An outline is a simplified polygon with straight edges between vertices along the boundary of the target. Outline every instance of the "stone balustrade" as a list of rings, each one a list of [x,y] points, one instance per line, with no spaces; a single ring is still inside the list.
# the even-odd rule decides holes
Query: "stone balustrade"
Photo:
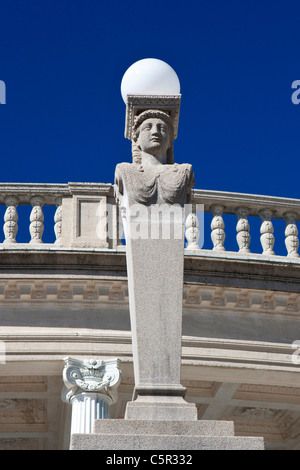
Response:
[[[187,218],[188,229],[186,230],[187,246],[188,250],[192,250],[196,251],[200,249],[196,242],[199,238],[201,227],[199,229],[199,222],[196,212],[200,210],[206,213],[211,213],[211,239],[213,244],[212,251],[217,252],[225,252],[225,247],[226,229],[223,217],[227,214],[236,215],[236,232],[237,252],[241,254],[247,254],[251,253],[250,246],[251,239],[249,217],[259,218],[260,222],[260,234],[256,234],[256,237],[260,237],[261,254],[267,256],[272,256],[276,255],[274,246],[276,236],[285,238],[286,255],[290,258],[299,258],[298,250],[299,246],[298,230],[296,222],[300,220],[300,200],[287,198],[257,195],[224,192],[201,190],[194,189],[192,196],[192,212]],[[285,221],[284,233],[274,234],[273,219],[279,219]]]
[[[31,235],[27,244],[31,249],[49,247],[53,249],[64,248],[115,249],[123,247],[121,239],[123,231],[122,226],[121,211],[115,202],[113,185],[97,183],[33,184],[1,183],[0,188],[0,203],[4,208],[4,216],[2,249],[23,248],[22,231],[26,231]],[[276,256],[276,241],[278,237],[284,237],[287,258],[299,259],[299,243],[297,223],[300,219],[300,200],[287,198],[194,189],[187,213],[185,225],[186,251],[195,255],[202,251],[203,229],[204,219],[210,226],[210,247],[204,246],[205,250],[220,254],[224,252],[251,255],[251,252],[272,257]],[[226,250],[227,237],[225,219],[228,214],[235,216],[235,239],[236,250]],[[20,222],[19,217],[20,206],[30,206],[29,220]],[[45,222],[44,213],[46,206],[53,206],[53,220]],[[275,233],[274,222],[277,218],[285,222],[281,233]],[[53,242],[49,243],[42,242],[45,229],[53,233]],[[250,218],[259,220],[259,230],[251,230]],[[252,252],[251,245],[255,238],[257,248]],[[210,216],[209,222],[202,215]],[[231,236],[233,227],[229,227]],[[258,251],[258,241],[260,246]]]
[[[112,240],[118,240],[115,231],[117,224],[117,210],[114,198],[113,186],[109,184],[85,183],[51,184],[31,184],[1,183],[0,188],[0,205],[5,207],[3,231],[4,233],[3,248],[16,248],[20,245],[24,246],[24,232],[29,232],[30,236],[29,244],[31,248],[35,248],[53,245],[57,248],[61,247],[112,248],[117,244]],[[54,242],[44,244],[43,237],[45,226],[44,210],[51,205],[54,209],[54,216],[50,226],[46,228],[53,232]],[[20,206],[31,206],[29,220],[20,222],[19,216]],[[108,212],[109,224],[108,231],[102,237],[101,225],[106,223],[104,218]],[[113,234],[109,233],[112,228]]]

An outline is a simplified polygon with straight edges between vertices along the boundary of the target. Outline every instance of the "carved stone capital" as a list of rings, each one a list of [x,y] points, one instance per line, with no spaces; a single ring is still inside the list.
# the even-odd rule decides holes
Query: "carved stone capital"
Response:
[[[63,378],[65,386],[65,390],[63,392],[63,400],[71,403],[74,397],[84,393],[100,394],[110,405],[117,400],[117,388],[121,380],[121,371],[119,368],[119,359],[99,360],[95,359],[81,360],[68,357],[65,360],[65,366],[63,372]]]
[[[136,115],[148,109],[156,109],[161,110],[168,113],[173,121],[174,131],[174,138],[177,138],[179,116],[180,110],[181,98],[181,94],[177,95],[163,95],[165,96],[157,95],[127,95],[126,113],[125,130],[125,137],[131,140],[132,138],[132,129]]]

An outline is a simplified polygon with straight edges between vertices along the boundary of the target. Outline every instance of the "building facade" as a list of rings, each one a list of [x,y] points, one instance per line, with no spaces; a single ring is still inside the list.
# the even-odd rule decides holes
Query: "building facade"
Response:
[[[126,247],[122,241],[120,210],[115,201],[113,184],[70,183],[61,185],[41,184],[3,184],[0,188],[0,203],[5,206],[4,223],[4,239],[0,247],[0,410],[0,449],[68,449],[70,441],[72,406],[61,397],[64,386],[63,373],[67,358],[101,360],[118,359],[122,376],[116,400],[111,404],[107,418],[123,419],[126,403],[132,399],[134,380],[126,262]],[[236,436],[263,436],[266,449],[300,449],[300,358],[300,267],[297,223],[300,219],[300,200],[193,189],[190,212],[186,220],[186,246],[184,254],[184,269],[181,383],[187,388],[186,401],[197,404],[198,420],[225,420],[234,422]],[[210,218],[212,249],[200,249],[201,230],[196,213],[199,206]],[[16,242],[20,206],[31,207],[27,227],[32,236],[28,243]],[[44,211],[48,206],[55,207],[53,228],[56,238],[53,243],[43,243]],[[226,251],[224,217],[230,214],[237,240],[236,251]],[[276,255],[276,234],[274,220],[281,220],[286,247],[286,256]],[[250,253],[250,236],[261,240],[261,253]],[[252,234],[250,220],[259,220],[260,233]]]

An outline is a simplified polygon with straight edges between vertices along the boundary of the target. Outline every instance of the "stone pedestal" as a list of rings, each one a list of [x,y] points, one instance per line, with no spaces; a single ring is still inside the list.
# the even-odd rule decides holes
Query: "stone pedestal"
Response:
[[[136,400],[127,403],[125,419],[132,420],[172,420],[183,421],[190,420],[192,421],[197,420],[197,412],[195,404],[189,403],[186,402],[182,396],[171,396],[167,391],[162,395],[155,395],[151,394],[147,395],[139,395]]]
[[[184,231],[184,209],[178,205],[174,207],[167,204],[147,207],[136,203],[133,210],[127,207],[126,220],[126,243],[128,282],[135,381],[134,401],[127,403],[125,419],[197,420],[196,405],[188,404],[183,398],[186,390],[180,383],[181,355],[183,267]]]
[[[264,445],[263,438],[255,437],[240,437],[234,436],[233,422],[219,421],[165,421],[133,420],[97,420],[95,423],[94,433],[89,435],[77,434],[73,434],[70,448],[73,450],[146,450],[176,451],[185,450],[191,451],[196,450],[264,450]]]

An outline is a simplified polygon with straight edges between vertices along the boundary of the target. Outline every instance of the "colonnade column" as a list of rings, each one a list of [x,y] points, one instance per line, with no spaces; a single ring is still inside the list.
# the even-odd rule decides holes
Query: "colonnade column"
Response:
[[[65,366],[63,372],[64,388],[62,394],[63,401],[72,404],[71,434],[78,433],[92,433],[95,419],[109,419],[109,407],[117,401],[117,389],[121,379],[121,371],[119,367],[120,362],[118,359],[98,360],[95,359],[81,360],[68,357],[65,360]]]

